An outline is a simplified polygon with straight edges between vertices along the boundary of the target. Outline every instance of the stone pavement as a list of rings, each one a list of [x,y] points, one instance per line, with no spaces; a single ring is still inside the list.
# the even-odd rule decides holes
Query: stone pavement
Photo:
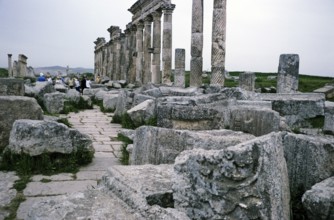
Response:
[[[109,167],[115,165],[119,165],[120,150],[122,143],[116,140],[118,130],[122,127],[118,124],[114,124],[110,123],[112,119],[112,113],[102,113],[98,107],[93,108],[95,109],[82,111],[78,113],[70,113],[67,117],[73,128],[77,129],[81,132],[87,134],[92,138],[95,151],[94,160],[88,165],[81,168],[77,174],[65,173],[52,176],[44,176],[40,175],[34,176],[23,192],[27,200],[20,204],[17,214],[17,219],[25,219],[29,210],[33,203],[46,199],[58,197],[69,193],[73,193],[96,187],[102,176]]]

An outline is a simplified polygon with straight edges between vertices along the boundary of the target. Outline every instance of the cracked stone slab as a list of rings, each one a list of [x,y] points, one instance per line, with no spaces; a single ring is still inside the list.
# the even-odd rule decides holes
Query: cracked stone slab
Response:
[[[14,172],[0,172],[0,219],[3,219],[9,215],[8,211],[4,210],[3,209],[3,208],[11,203],[12,199],[14,199],[17,193],[18,192],[14,189],[13,188],[14,182],[19,179]]]

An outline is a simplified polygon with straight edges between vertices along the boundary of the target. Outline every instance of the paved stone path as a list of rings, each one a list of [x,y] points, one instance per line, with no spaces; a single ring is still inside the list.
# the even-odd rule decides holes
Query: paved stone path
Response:
[[[68,193],[72,193],[86,190],[84,189],[95,187],[109,166],[119,165],[120,150],[122,143],[116,140],[117,132],[121,127],[119,124],[114,124],[110,123],[112,119],[112,114],[108,113],[102,113],[99,108],[93,108],[95,109],[82,111],[78,113],[71,113],[68,115],[68,119],[72,126],[81,132],[87,134],[92,138],[95,151],[94,160],[88,165],[81,168],[79,172],[74,175],[70,173],[65,173],[52,176],[44,176],[40,175],[34,176],[23,192],[27,200],[20,204],[17,214],[17,219],[25,219],[29,210],[33,203],[47,198],[60,196]]]

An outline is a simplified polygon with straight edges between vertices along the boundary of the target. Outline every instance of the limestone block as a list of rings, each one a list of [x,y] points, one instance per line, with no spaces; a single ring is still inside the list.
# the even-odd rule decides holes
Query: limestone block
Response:
[[[178,210],[186,212],[189,218],[194,219],[290,219],[290,198],[288,176],[286,162],[285,162],[281,135],[278,133],[273,133],[224,149],[207,151],[202,149],[198,149],[181,153],[176,159],[174,167],[173,186],[175,206]]]
[[[25,153],[31,156],[39,155],[45,153],[58,153],[69,154],[77,151],[79,147],[89,151],[94,152],[94,149],[92,145],[92,141],[88,135],[80,133],[78,130],[69,128],[65,125],[60,123],[54,122],[50,122],[35,120],[27,120],[24,119],[20,120],[16,120],[13,125],[10,135],[9,142],[7,149],[16,154]]]
[[[330,99],[334,97],[334,86],[325,86],[323,87],[315,90],[312,92],[319,93],[324,93],[326,97],[326,99]]]
[[[84,89],[83,94],[84,95],[89,96],[91,98],[95,98],[96,93],[102,90],[102,91],[106,91],[108,90],[104,87],[100,88],[98,88]]]
[[[313,220],[323,220],[334,219],[334,202],[333,204],[334,198],[334,177],[331,177],[321,182],[316,184],[309,190],[303,195],[302,199],[303,205],[306,210],[308,219]]]
[[[36,99],[20,96],[0,96],[0,153],[3,148],[7,146],[9,142],[10,131],[15,120],[22,119],[28,119],[43,120],[43,112],[41,108],[37,103]]]
[[[239,86],[243,89],[247,90],[248,91],[254,91],[255,89],[255,77],[256,79],[255,73],[251,72],[242,72],[244,73],[240,73],[239,80]]]
[[[95,99],[101,101],[102,101],[105,95],[109,93],[108,92],[104,90],[100,90],[96,92],[94,96]]]
[[[203,92],[201,89],[195,88],[187,88],[169,87],[161,87],[159,88],[163,96],[196,96],[204,93]]]
[[[80,94],[77,90],[73,89],[69,89],[71,90],[68,90],[66,94],[65,99],[75,103],[78,103],[80,100]]]
[[[324,94],[316,93],[303,93],[299,94],[259,94],[257,98],[260,98],[261,100],[270,101],[272,102],[272,109],[278,112],[282,116],[286,118],[286,123],[291,127],[312,126],[307,122],[307,118],[308,119],[314,118],[318,116],[324,116],[325,98]]]
[[[237,106],[231,109],[230,126],[231,129],[237,131],[241,131],[252,134],[256,136],[261,136],[275,131],[279,131],[280,125],[280,117],[278,112],[269,109],[261,108],[254,108]]]
[[[119,94],[118,98],[115,113],[114,111],[114,116],[118,117],[122,117],[126,112],[129,108],[130,105],[129,100],[130,93],[126,90],[122,89]]]
[[[55,90],[62,93],[66,93],[68,89],[64,84],[60,83],[54,85]]]
[[[334,138],[327,138],[319,136],[302,135],[298,134],[287,133],[283,138],[284,150],[286,161],[287,161],[289,177],[291,197],[299,201],[302,194],[307,190],[311,189],[312,186],[319,182],[332,176],[334,172]]]
[[[133,100],[133,102],[132,107],[136,106],[141,103],[147,100],[152,100],[156,99],[152,96],[140,94],[135,94]]]
[[[155,118],[156,116],[155,105],[155,101],[151,99],[149,99],[135,106],[126,112],[128,114],[135,125],[136,126],[140,126],[150,121],[148,120]]]
[[[330,134],[334,134],[334,102],[325,102],[325,116],[324,129],[323,127],[324,132]]]
[[[36,82],[36,84],[33,88],[35,92],[35,97],[39,99],[39,100],[43,100],[44,96],[44,94],[51,93],[57,92],[56,91],[52,83],[46,82]]]
[[[105,94],[103,97],[103,107],[108,110],[115,110],[116,108],[118,97],[118,95],[116,94]]]
[[[146,219],[163,219],[188,220],[189,218],[185,214],[174,209],[174,202],[172,192],[172,185],[171,178],[173,171],[173,165],[161,165],[157,166],[149,165],[143,165],[141,166],[117,166],[109,167],[108,171],[102,178],[103,187],[114,194],[119,198],[127,203],[129,207]]]
[[[0,79],[0,96],[24,96],[25,92],[25,90],[24,81],[19,79],[1,78]]]
[[[64,108],[65,95],[64,93],[56,92],[54,93],[48,93],[44,95],[43,102],[45,107],[47,111],[48,112],[52,114],[58,114],[62,112]]]
[[[254,138],[253,135],[227,130],[194,131],[169,129],[147,126],[143,126],[136,129],[135,134],[133,148],[131,156],[131,164],[139,165],[144,164],[170,164],[174,163],[176,157],[183,151],[199,148],[204,149],[224,149],[229,146],[233,146],[240,143]]]

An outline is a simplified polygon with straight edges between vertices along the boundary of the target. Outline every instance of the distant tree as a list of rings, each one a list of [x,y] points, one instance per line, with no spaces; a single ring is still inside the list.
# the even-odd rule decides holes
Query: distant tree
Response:
[[[0,68],[0,77],[3,78],[8,77],[8,70],[4,68]]]

